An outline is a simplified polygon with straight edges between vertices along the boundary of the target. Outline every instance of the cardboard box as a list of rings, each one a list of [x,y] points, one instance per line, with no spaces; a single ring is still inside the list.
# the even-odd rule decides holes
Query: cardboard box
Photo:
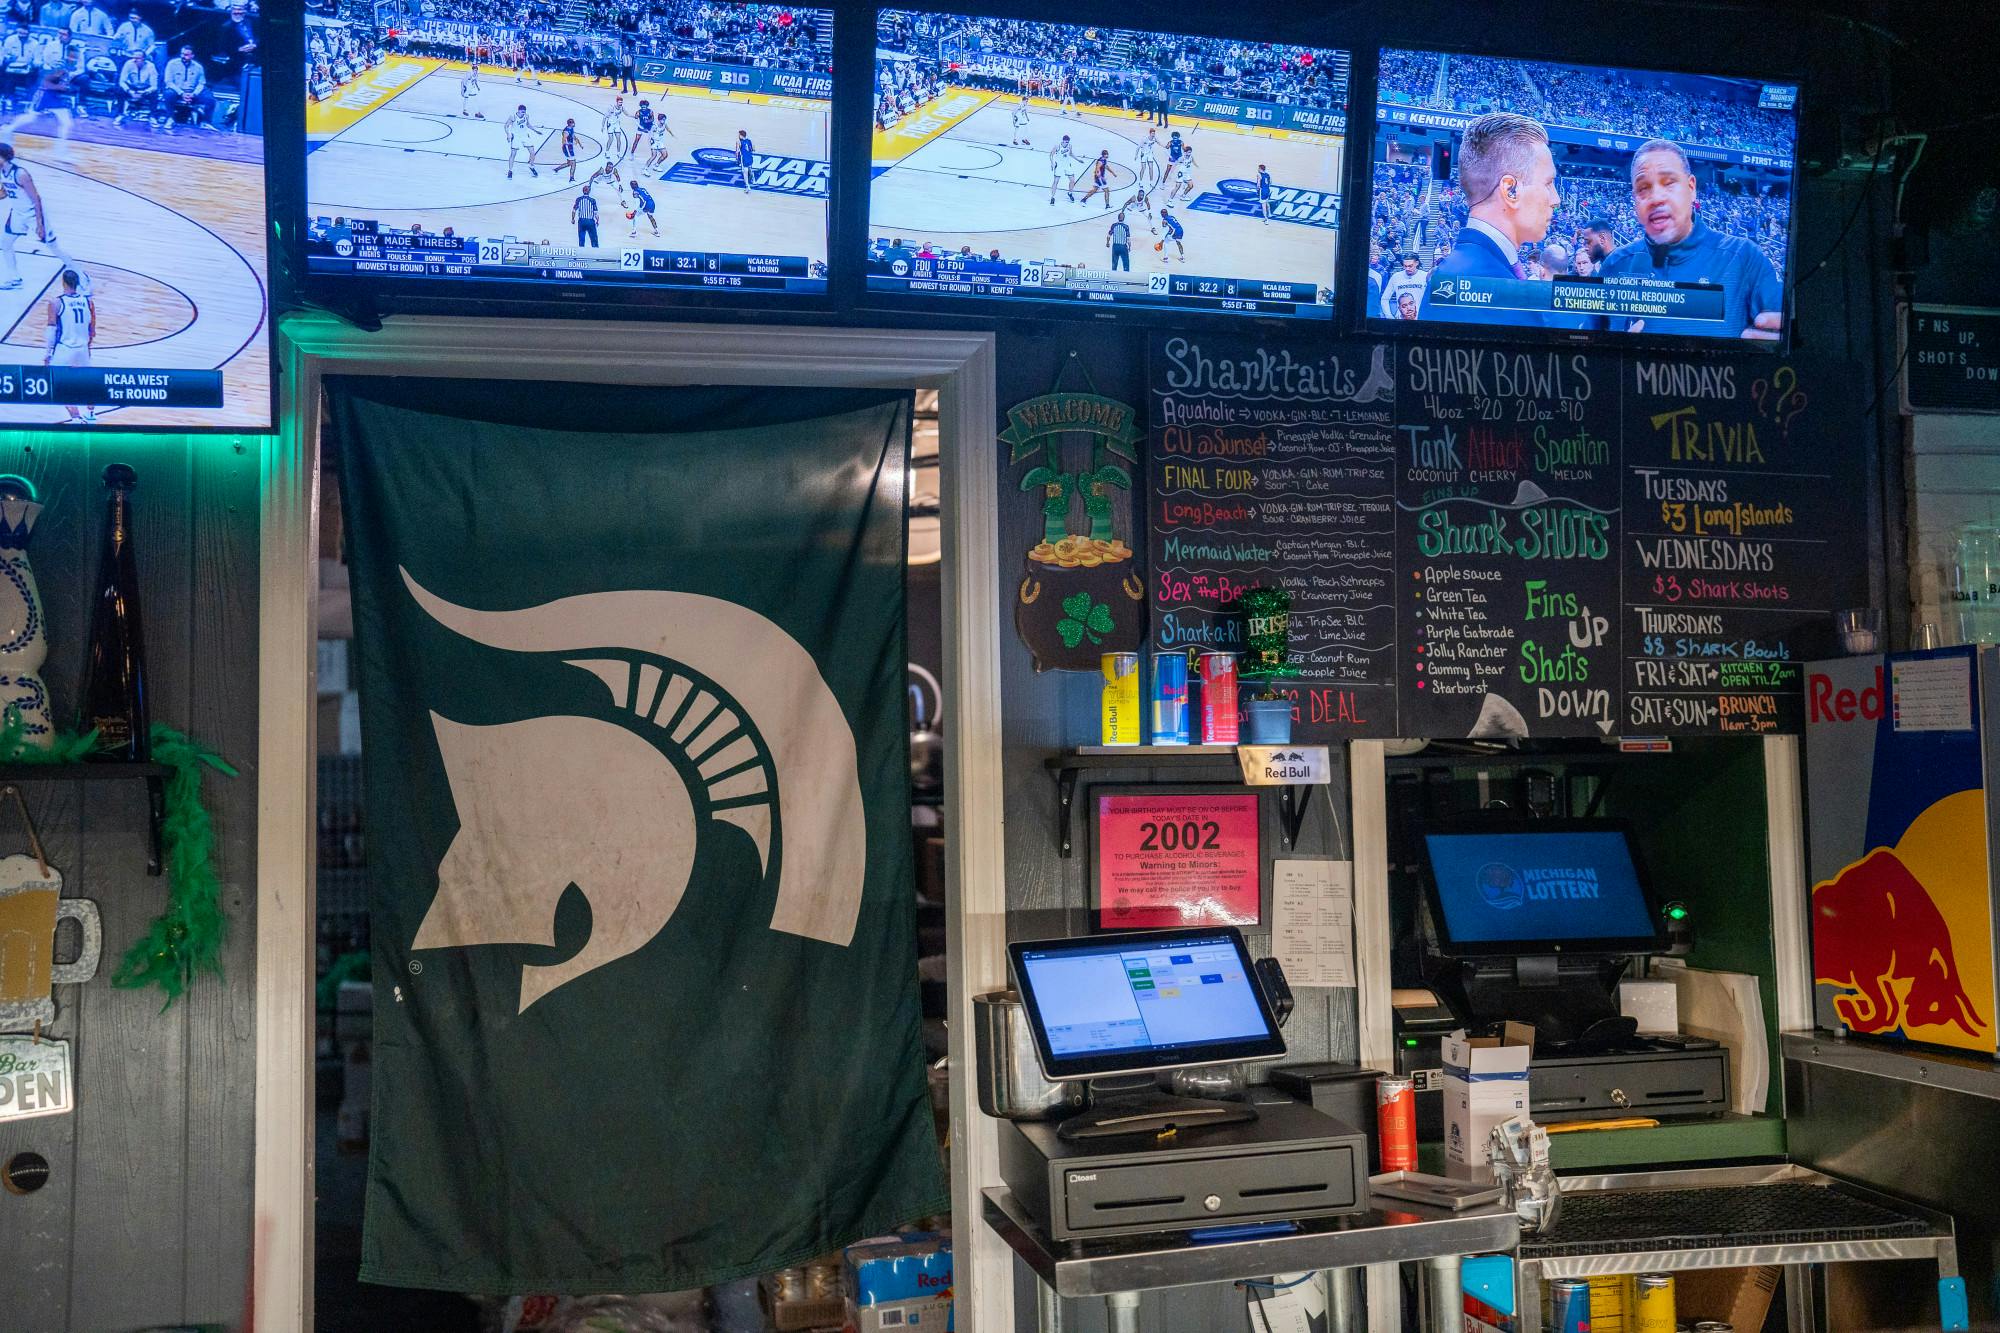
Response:
[[[1715,1320],[1730,1323],[1736,1330],[1754,1333],[1761,1329],[1773,1301],[1782,1271],[1779,1266],[1687,1271],[1676,1275],[1676,1309],[1679,1317],[1692,1320]]]
[[[949,1235],[916,1234],[857,1243],[844,1251],[846,1306],[845,1333],[910,1333],[947,1333],[952,1327],[952,1255]]]
[[[1527,1116],[1529,1103],[1529,1065],[1533,1044],[1533,1027],[1509,1021],[1500,1037],[1472,1038],[1461,1028],[1443,1040],[1446,1175],[1484,1183],[1493,1177],[1488,1163],[1489,1136],[1494,1126],[1514,1116]]]

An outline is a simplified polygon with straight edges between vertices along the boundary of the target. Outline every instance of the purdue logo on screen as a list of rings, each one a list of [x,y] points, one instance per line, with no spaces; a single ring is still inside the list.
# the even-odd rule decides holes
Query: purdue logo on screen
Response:
[[[725,823],[743,831],[755,845],[764,885],[777,887],[770,929],[846,947],[853,938],[866,869],[866,837],[854,739],[841,708],[804,646],[755,611],[721,599],[662,590],[585,594],[515,611],[480,612],[451,604],[424,589],[404,570],[411,597],[437,622],[479,644],[516,652],[565,654],[564,662],[602,681],[620,720],[558,714],[493,725],[471,725],[430,714],[460,827],[438,866],[438,890],[410,945],[417,950],[499,944],[553,946],[556,905],[572,884],[590,901],[591,936],[573,956],[555,964],[522,966],[519,1012],[566,983],[639,950],[666,926],[690,886],[698,841]]]

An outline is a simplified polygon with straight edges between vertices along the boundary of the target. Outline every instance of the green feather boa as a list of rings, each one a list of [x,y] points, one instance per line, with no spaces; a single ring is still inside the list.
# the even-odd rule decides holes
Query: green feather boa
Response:
[[[151,726],[152,759],[170,769],[165,782],[161,849],[170,884],[167,907],[154,919],[146,934],[128,948],[111,981],[120,988],[161,987],[169,1008],[199,972],[221,976],[220,954],[227,928],[219,878],[214,865],[214,831],[201,795],[202,773],[208,767],[233,778],[237,771],[218,754],[164,723]],[[46,748],[28,744],[18,710],[9,705],[0,719],[0,763],[58,765],[85,761],[96,749],[97,733],[57,733]]]

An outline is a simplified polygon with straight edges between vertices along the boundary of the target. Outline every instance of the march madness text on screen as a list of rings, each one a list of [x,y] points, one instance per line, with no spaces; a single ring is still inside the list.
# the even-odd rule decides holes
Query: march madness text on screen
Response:
[[[1630,334],[1777,344],[1783,339],[1797,124],[1797,87],[1790,84],[1388,48],[1380,52],[1365,297],[1369,319],[1555,332]]]
[[[315,272],[364,276],[781,292],[825,291],[832,27],[828,11],[767,4],[702,3],[600,10],[576,32],[564,31],[551,11],[480,0],[454,6],[451,17],[386,0],[373,10],[372,25],[315,26],[334,57],[308,77],[308,265]]]
[[[1154,307],[1324,319],[1332,315],[1349,63],[1345,51],[1086,26],[883,9],[878,15],[867,283],[872,290],[1008,300]]]

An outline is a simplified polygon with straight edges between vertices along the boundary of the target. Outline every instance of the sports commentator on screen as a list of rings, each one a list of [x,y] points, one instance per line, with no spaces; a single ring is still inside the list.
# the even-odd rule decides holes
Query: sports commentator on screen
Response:
[[[1468,219],[1449,254],[1437,264],[1426,287],[1419,317],[1424,320],[1544,327],[1550,322],[1546,312],[1497,308],[1490,304],[1437,301],[1434,296],[1441,283],[1462,278],[1482,280],[1524,279],[1528,274],[1519,259],[1521,245],[1542,243],[1560,199],[1547,132],[1540,123],[1515,113],[1499,112],[1477,117],[1464,128],[1458,152],[1458,185],[1470,205]]]
[[[1719,285],[1723,290],[1722,327],[1708,320],[1653,317],[1625,322],[1623,331],[1772,340],[1781,337],[1783,316],[1782,286],[1770,261],[1753,241],[1714,230],[1700,220],[1697,184],[1685,151],[1674,142],[1655,138],[1640,145],[1631,160],[1631,183],[1635,214],[1644,234],[1605,256],[1597,272],[1605,279],[1632,278]]]

